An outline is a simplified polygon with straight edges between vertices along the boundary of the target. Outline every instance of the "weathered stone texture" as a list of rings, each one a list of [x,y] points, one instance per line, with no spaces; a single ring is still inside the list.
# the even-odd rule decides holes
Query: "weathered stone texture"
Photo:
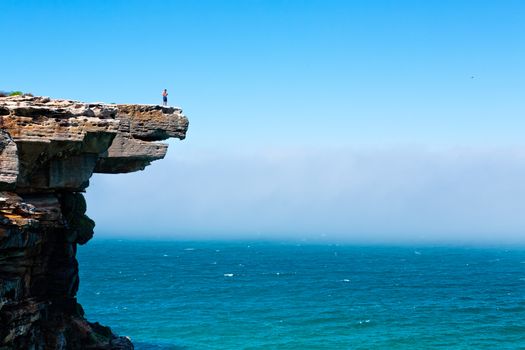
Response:
[[[156,142],[172,137],[184,138],[189,122],[180,109],[161,106],[89,104],[65,100],[53,100],[48,98],[19,96],[0,98],[0,350],[9,349],[129,349],[133,347],[128,338],[115,336],[109,328],[87,321],[75,297],[79,285],[76,255],[77,245],[86,243],[93,236],[94,222],[85,215],[86,205],[82,193],[88,185],[92,172],[109,173],[121,173],[141,170],[152,161],[164,158],[168,145]]]
[[[0,129],[0,190],[7,189],[13,189],[15,185],[18,173],[18,159],[17,148],[15,143],[12,139],[8,133]]]

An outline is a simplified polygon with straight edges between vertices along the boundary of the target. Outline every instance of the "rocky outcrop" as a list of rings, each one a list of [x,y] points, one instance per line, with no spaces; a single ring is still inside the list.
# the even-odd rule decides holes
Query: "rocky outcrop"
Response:
[[[142,170],[153,161],[165,157],[168,145],[157,142],[172,137],[184,139],[189,122],[178,108],[144,105],[115,105],[33,97],[18,96],[14,97],[0,97],[0,349],[133,349],[130,339],[113,335],[109,328],[86,320],[81,306],[75,298],[79,285],[76,255],[77,245],[87,243],[93,236],[94,222],[85,215],[86,205],[82,192],[87,188],[92,173],[123,173]]]

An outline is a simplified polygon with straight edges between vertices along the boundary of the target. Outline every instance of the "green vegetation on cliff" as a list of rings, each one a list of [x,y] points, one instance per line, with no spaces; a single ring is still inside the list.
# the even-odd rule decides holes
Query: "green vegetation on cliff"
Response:
[[[17,96],[21,95],[26,96],[34,96],[30,93],[25,93],[21,91],[1,91],[0,89],[0,97],[13,96]]]

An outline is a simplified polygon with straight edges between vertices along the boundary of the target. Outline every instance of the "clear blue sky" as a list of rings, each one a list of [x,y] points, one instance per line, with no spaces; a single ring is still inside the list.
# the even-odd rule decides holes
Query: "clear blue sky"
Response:
[[[191,123],[187,141],[172,143],[168,157],[143,173],[116,177],[96,176],[88,193],[90,215],[97,221],[100,234],[120,233],[147,234],[145,222],[123,214],[143,213],[158,225],[153,228],[162,235],[223,237],[229,233],[244,237],[327,237],[377,240],[477,240],[517,240],[525,229],[524,206],[515,196],[525,194],[524,179],[525,81],[525,1],[337,1],[333,0],[125,1],[5,1],[0,2],[0,28],[3,33],[0,60],[0,89],[29,91],[35,94],[89,101],[159,103],[162,88],[170,91],[170,102],[183,108]],[[122,206],[119,218],[130,223],[114,222],[109,204]],[[169,182],[163,193],[151,194],[160,181]],[[123,196],[123,202],[105,195],[113,190]],[[144,204],[129,191],[130,186],[148,203]]]

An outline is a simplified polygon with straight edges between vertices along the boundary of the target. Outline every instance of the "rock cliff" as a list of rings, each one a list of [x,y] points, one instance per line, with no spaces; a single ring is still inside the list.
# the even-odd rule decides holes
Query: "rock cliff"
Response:
[[[40,97],[17,96],[13,97],[0,97],[0,349],[133,349],[128,338],[115,336],[109,328],[86,320],[81,306],[76,299],[79,282],[76,256],[77,246],[88,242],[93,236],[94,222],[85,215],[86,205],[82,192],[87,188],[92,173],[123,173],[142,170],[153,161],[164,158],[168,145],[157,142],[172,137],[184,139],[189,122],[178,108],[144,105],[116,105],[59,100]]]

